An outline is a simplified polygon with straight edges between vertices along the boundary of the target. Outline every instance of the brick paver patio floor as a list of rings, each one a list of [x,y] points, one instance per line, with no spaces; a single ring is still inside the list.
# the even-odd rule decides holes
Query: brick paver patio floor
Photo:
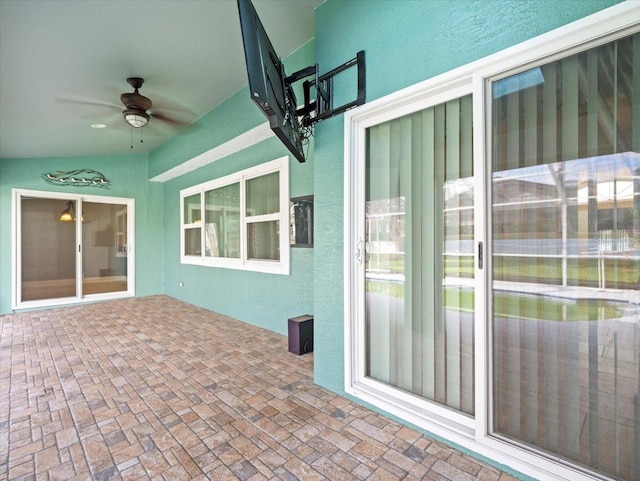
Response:
[[[513,477],[313,384],[313,354],[297,356],[288,352],[285,337],[162,295],[0,316],[0,479],[16,480],[265,480],[269,479],[346,481],[353,480],[507,480]]]

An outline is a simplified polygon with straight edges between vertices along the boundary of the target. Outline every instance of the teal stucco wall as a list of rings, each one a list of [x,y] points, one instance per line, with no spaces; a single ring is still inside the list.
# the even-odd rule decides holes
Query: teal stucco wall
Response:
[[[314,249],[302,248],[291,248],[291,267],[289,276],[219,268],[180,264],[180,190],[288,155],[290,159],[290,197],[313,194],[313,150],[306,163],[299,163],[274,136],[259,143],[163,183],[164,195],[163,201],[165,261],[164,266],[165,294],[188,302],[283,334],[287,333],[287,318],[313,313],[313,269]],[[150,172],[151,178],[226,142],[267,121],[251,99],[248,88],[245,86],[215,109],[201,118],[197,123],[150,154]],[[310,42],[287,58],[286,65],[288,74],[313,62],[314,43]]]
[[[366,55],[367,102],[373,100],[496,52],[603,9],[618,2],[614,0],[454,0],[405,1],[384,0],[328,0],[316,9],[316,57],[321,74],[349,60],[361,49]],[[316,232],[314,280],[314,317],[315,382],[339,393],[344,393],[344,275],[343,237],[344,165],[344,115],[323,121],[316,125],[314,186],[316,214]]]
[[[162,267],[164,256],[164,245],[156,241],[162,236],[162,186],[148,182],[147,155],[136,155],[56,158],[22,159],[0,159],[0,315],[11,311],[11,227],[12,188],[54,192],[67,192],[77,195],[96,195],[131,198],[135,199],[136,291],[137,296],[160,294],[164,291]],[[51,185],[42,179],[41,174],[59,171],[71,171],[77,169],[89,169],[101,172],[110,182],[109,188],[91,187],[63,187]]]

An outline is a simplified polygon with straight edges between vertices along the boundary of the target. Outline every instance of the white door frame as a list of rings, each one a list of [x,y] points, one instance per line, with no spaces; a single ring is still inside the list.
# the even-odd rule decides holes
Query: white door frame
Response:
[[[32,190],[20,189],[12,189],[12,289],[11,302],[13,310],[73,304],[86,302],[135,296],[135,199],[127,198]],[[83,248],[81,215],[76,220],[76,243],[78,247],[76,251],[76,296],[69,297],[26,301],[21,301],[21,283],[22,279],[21,264],[21,225],[22,221],[21,210],[21,197],[32,197],[46,199],[72,200],[76,202],[77,212],[82,212],[82,202],[117,204],[127,208],[127,290],[123,291],[86,295],[82,294],[82,264]]]

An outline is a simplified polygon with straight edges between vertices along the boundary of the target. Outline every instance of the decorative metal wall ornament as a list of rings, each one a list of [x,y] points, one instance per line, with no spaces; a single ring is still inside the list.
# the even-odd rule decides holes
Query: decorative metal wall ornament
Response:
[[[50,184],[59,185],[66,185],[80,187],[90,186],[101,187],[108,187],[110,183],[104,176],[102,173],[93,170],[85,169],[80,169],[67,172],[59,171],[52,173],[48,173],[42,174],[43,179]]]

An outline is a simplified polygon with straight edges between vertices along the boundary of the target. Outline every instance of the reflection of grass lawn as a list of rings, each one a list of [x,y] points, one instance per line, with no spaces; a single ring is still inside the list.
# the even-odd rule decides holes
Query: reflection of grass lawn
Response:
[[[540,283],[556,285],[562,284],[562,260],[557,258],[515,257],[499,257],[495,256],[493,274],[495,280],[504,280],[508,281]],[[627,259],[623,260],[606,259],[604,265],[605,287],[632,288],[639,288],[638,282],[640,274],[640,261]],[[598,287],[600,283],[600,260],[595,258],[585,258],[579,259],[568,259],[566,275],[568,284],[586,287]]]
[[[560,258],[520,257],[509,257],[495,256],[493,260],[493,280],[562,285],[562,263]],[[640,277],[640,260],[620,260],[606,259],[605,264],[605,287],[614,288],[638,289]],[[600,260],[592,258],[569,259],[567,263],[567,281],[569,285],[587,287],[600,287]],[[444,260],[444,269],[446,277],[474,278],[474,257],[446,256]],[[404,256],[400,254],[378,254],[369,258],[366,269],[371,269],[400,274],[404,272]]]
[[[378,293],[385,294],[388,296],[402,299],[404,296],[404,284],[402,283],[381,281],[371,280],[366,281],[366,293]]]
[[[598,300],[584,300],[564,302],[541,297],[527,296],[516,294],[496,293],[493,297],[493,308],[495,317],[531,319],[554,321],[593,321],[603,319],[616,319],[622,315],[623,309],[612,303]],[[473,289],[448,287],[444,289],[444,308],[469,312],[474,311],[475,294]],[[368,293],[379,293],[398,298],[404,298],[404,284],[372,280],[367,282],[366,288]]]
[[[623,309],[605,301],[597,300],[581,300],[567,303],[543,298],[529,297],[505,294],[495,294],[493,300],[494,317],[519,318],[558,321],[595,321],[605,319],[615,319],[621,317]]]

